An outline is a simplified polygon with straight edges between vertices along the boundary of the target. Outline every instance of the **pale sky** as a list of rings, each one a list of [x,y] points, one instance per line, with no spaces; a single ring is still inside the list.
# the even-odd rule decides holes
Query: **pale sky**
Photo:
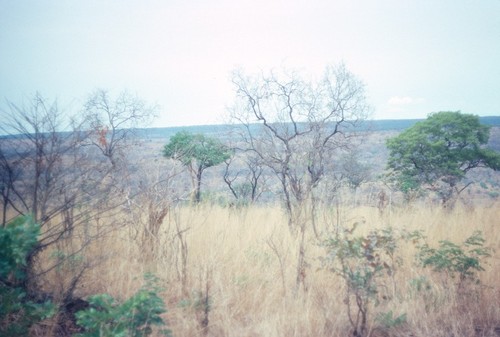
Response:
[[[222,117],[234,100],[235,90],[230,81],[230,72],[239,67],[249,73],[283,67],[298,69],[306,73],[320,74],[326,66],[342,62],[365,83],[374,119],[425,118],[430,111],[455,110],[485,116],[500,115],[500,0],[286,0],[84,0],[0,0],[0,106],[4,107],[6,100],[18,103],[38,92],[50,99],[57,99],[64,109],[79,111],[86,96],[96,88],[108,89],[115,94],[125,89],[161,107],[155,126],[174,126],[223,123]]]

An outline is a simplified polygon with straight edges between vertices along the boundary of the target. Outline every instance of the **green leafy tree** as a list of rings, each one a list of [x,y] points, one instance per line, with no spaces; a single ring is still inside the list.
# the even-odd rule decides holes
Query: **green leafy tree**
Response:
[[[187,167],[191,176],[193,191],[192,200],[197,203],[200,202],[202,175],[205,169],[222,163],[226,160],[230,158],[231,154],[229,150],[217,139],[200,134],[193,134],[186,131],[182,131],[177,133],[170,139],[169,143],[164,146],[163,155],[168,158],[179,160],[183,165]]]
[[[457,186],[469,170],[479,167],[487,167],[496,170],[500,169],[500,154],[486,147],[489,137],[489,126],[481,125],[478,116],[456,112],[439,112],[431,114],[426,120],[417,123],[397,136],[388,140],[387,145],[390,152],[388,164],[389,174],[400,190],[407,194],[421,189],[425,189],[437,192],[444,204],[448,203],[454,197],[458,196],[468,185],[461,188]]]

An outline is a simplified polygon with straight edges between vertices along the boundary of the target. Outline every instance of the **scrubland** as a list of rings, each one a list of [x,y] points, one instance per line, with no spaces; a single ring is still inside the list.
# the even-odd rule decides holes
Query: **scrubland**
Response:
[[[143,231],[124,217],[122,227],[94,243],[85,253],[85,259],[99,261],[87,273],[76,292],[81,297],[97,293],[108,293],[117,298],[128,298],[140,287],[143,273],[155,273],[163,289],[161,296],[169,309],[165,317],[174,336],[352,336],[352,329],[347,316],[347,290],[345,281],[327,268],[322,261],[327,252],[322,242],[340,228],[351,228],[354,223],[360,223],[356,230],[361,234],[376,228],[391,227],[396,230],[422,230],[431,246],[442,240],[461,243],[476,230],[481,231],[486,239],[484,246],[492,247],[491,256],[480,260],[484,270],[477,274],[480,282],[467,282],[459,287],[457,278],[444,272],[437,272],[419,265],[416,260],[417,249],[411,240],[399,239],[394,255],[399,262],[390,275],[380,280],[377,299],[370,303],[367,327],[370,336],[496,336],[500,334],[500,234],[498,227],[500,216],[500,205],[468,207],[458,205],[451,211],[425,204],[381,210],[374,207],[334,207],[322,210],[318,219],[318,238],[308,229],[306,235],[306,260],[305,281],[297,287],[298,236],[289,230],[286,216],[279,206],[252,206],[237,208],[208,205],[172,207],[163,222],[158,237],[145,239]],[[50,284],[64,283],[72,272],[70,266],[65,270],[52,271],[46,280]],[[400,323],[391,319],[397,317],[405,317]]]

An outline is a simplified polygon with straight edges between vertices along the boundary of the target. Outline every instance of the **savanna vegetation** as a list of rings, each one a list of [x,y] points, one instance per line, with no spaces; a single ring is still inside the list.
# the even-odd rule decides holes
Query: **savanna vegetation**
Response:
[[[237,96],[228,116],[232,122],[222,134],[212,135],[180,131],[168,139],[149,139],[136,135],[135,128],[153,117],[157,108],[126,92],[115,97],[100,89],[89,96],[80,112],[73,117],[39,95],[25,105],[10,104],[0,144],[2,220],[0,230],[0,335],[10,336],[349,336],[496,336],[500,334],[499,238],[498,163],[499,154],[487,146],[497,131],[481,125],[476,116],[441,111],[401,133],[380,134],[365,128],[369,112],[362,83],[343,66],[327,68],[322,78],[312,80],[293,72],[248,75],[238,71],[232,74]]]

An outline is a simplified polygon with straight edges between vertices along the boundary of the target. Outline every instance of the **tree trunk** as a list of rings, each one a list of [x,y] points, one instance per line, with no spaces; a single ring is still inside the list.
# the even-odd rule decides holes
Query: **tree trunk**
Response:
[[[302,284],[304,290],[307,291],[307,287],[305,282],[306,276],[305,245],[305,236],[306,226],[305,222],[300,224],[299,250],[297,266],[296,285],[297,292]]]
[[[198,168],[198,170],[196,173],[196,184],[194,196],[194,200],[193,200],[196,204],[200,203],[201,199],[201,185],[203,169],[202,168]]]

